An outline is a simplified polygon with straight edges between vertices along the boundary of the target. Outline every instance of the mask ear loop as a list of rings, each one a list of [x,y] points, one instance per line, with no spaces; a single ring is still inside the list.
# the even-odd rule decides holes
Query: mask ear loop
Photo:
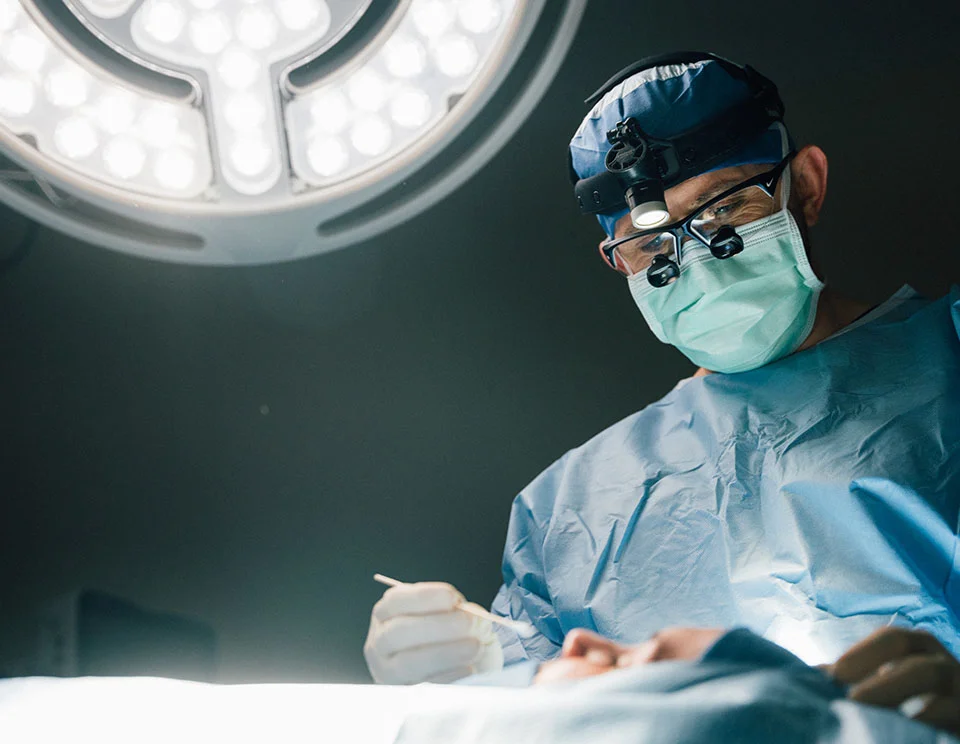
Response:
[[[791,163],[788,163],[781,176],[781,182],[783,185],[781,201],[781,211],[787,208],[791,190]],[[779,130],[781,137],[781,158],[786,157],[790,150],[789,137],[786,128],[782,122],[776,122],[775,125]]]

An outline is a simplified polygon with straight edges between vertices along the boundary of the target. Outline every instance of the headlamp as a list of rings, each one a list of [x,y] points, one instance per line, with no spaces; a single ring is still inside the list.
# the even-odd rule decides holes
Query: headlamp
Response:
[[[605,158],[605,172],[581,180],[570,163],[570,173],[581,213],[613,215],[625,209],[629,212],[632,224],[638,229],[651,229],[668,222],[670,217],[663,193],[667,188],[707,171],[726,160],[783,118],[784,108],[774,83],[748,66],[741,66],[711,53],[682,52],[647,58],[627,67],[612,78],[585,102],[592,106],[618,84],[644,70],[669,65],[688,64],[707,60],[717,62],[730,76],[743,80],[749,87],[751,96],[705,122],[674,137],[658,138],[646,134],[634,117],[626,117],[606,134],[611,147]]]

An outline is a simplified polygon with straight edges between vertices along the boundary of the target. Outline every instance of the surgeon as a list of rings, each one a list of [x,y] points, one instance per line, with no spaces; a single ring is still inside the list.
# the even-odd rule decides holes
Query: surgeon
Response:
[[[582,627],[623,644],[641,643],[668,626],[742,627],[793,652],[808,664],[831,663],[879,628],[894,627],[930,633],[956,658],[960,647],[960,289],[932,302],[906,286],[873,308],[834,292],[817,266],[828,248],[813,239],[827,191],[827,155],[813,144],[797,148],[784,123],[784,108],[774,84],[754,70],[708,53],[678,53],[640,61],[617,74],[587,102],[592,107],[569,143],[570,172],[579,209],[596,217],[606,236],[599,244],[600,260],[623,277],[648,327],[659,340],[680,349],[699,369],[662,398],[567,453],[532,482],[514,501],[503,559],[503,584],[491,609],[537,628],[529,638],[475,619],[456,609],[463,599],[451,585],[429,583],[389,589],[374,609],[364,653],[375,681],[393,683],[447,681],[521,661],[555,658],[571,630]],[[858,245],[860,260],[870,262],[871,245]],[[886,205],[878,204],[870,217],[884,219]],[[910,242],[899,227],[889,239]],[[620,370],[640,380],[644,370]]]

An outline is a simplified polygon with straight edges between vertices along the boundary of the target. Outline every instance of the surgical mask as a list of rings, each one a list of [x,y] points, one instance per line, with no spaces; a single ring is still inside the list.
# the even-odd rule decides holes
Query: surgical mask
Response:
[[[819,296],[824,286],[810,266],[798,226],[788,209],[784,208],[772,215],[736,228],[745,246],[741,253],[726,259],[714,258],[707,247],[694,240],[686,242],[680,277],[669,286],[658,288],[649,285],[645,271],[628,278],[631,294],[649,326],[659,340],[676,347],[695,364],[715,372],[734,373],[754,369],[794,352],[809,335],[814,323]]]

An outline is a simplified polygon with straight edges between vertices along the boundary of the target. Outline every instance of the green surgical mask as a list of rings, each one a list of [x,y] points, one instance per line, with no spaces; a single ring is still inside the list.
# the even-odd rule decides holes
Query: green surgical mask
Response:
[[[628,278],[631,294],[649,326],[660,341],[675,346],[696,365],[718,372],[733,373],[755,369],[791,353],[801,345],[812,329],[819,297],[824,286],[810,266],[799,229],[788,209],[782,209],[773,215],[736,228],[744,243],[743,252],[726,259],[713,258],[708,248],[693,240],[686,243],[680,277],[669,286],[658,288],[651,286],[644,272]]]

